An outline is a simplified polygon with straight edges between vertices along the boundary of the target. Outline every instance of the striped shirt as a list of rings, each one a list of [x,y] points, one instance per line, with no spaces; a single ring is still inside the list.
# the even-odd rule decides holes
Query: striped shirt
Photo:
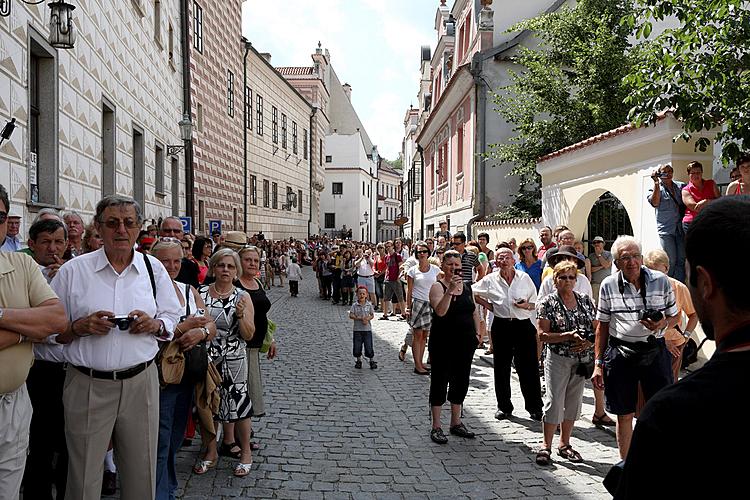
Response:
[[[472,252],[468,251],[464,251],[461,255],[462,271],[462,278],[464,282],[470,285],[474,282],[473,275],[473,270],[480,265],[479,260],[477,255]]]
[[[597,320],[609,323],[609,335],[627,342],[645,342],[651,334],[661,338],[665,331],[653,332],[642,325],[639,319],[641,312],[647,308],[657,310],[663,313],[665,317],[676,316],[678,312],[674,293],[667,276],[660,272],[641,267],[642,271],[645,277],[646,305],[639,290],[622,276],[622,290],[620,290],[620,271],[604,279],[601,285],[598,306]]]

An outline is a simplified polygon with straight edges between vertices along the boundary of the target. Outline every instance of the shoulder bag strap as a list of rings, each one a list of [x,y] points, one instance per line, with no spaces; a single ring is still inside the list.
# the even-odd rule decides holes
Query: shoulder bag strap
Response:
[[[149,259],[146,254],[142,254],[149,276],[154,300],[156,300],[156,290],[155,279],[153,269]]]
[[[185,289],[186,311],[186,317],[189,317],[191,313],[190,308],[190,303],[191,291],[190,286],[189,284],[185,284]]]

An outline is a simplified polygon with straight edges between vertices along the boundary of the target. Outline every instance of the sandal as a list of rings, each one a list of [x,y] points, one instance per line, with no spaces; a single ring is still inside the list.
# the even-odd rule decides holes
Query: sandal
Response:
[[[592,418],[592,424],[599,426],[616,426],[616,422],[609,417],[606,413],[598,416],[594,415]]]
[[[536,464],[542,466],[546,466],[550,465],[552,461],[551,456],[551,448],[543,448],[538,451],[536,457]]]
[[[218,460],[208,460],[202,459],[195,464],[193,468],[193,472],[197,475],[202,475],[206,473],[210,469],[216,467]]]
[[[241,448],[235,443],[227,444],[222,442],[218,448],[218,455],[221,456],[230,458],[239,459],[241,452]],[[236,451],[232,451],[234,447],[239,449]]]
[[[558,455],[574,463],[579,463],[583,462],[581,455],[577,451],[573,449],[571,445],[565,445],[557,450]]]
[[[245,464],[243,463],[239,463],[235,466],[234,471],[234,477],[245,477],[250,473],[252,465],[252,459],[249,463]]]
[[[407,345],[406,347],[405,345],[401,347],[398,357],[399,357],[399,360],[403,362],[405,360],[405,356],[407,352]]]

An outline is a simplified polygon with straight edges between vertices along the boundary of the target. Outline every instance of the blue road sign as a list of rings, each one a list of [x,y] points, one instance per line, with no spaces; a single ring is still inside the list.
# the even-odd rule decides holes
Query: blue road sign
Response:
[[[212,234],[217,231],[221,234],[222,226],[222,221],[220,220],[209,220],[209,234]]]
[[[192,217],[181,217],[179,218],[182,224],[184,233],[191,233],[192,231]]]

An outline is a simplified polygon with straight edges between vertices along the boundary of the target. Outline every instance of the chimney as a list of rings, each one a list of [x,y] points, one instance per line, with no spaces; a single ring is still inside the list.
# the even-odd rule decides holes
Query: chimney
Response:
[[[264,60],[270,64],[271,64],[271,57],[272,59],[271,53],[267,52],[263,52],[265,53],[260,53],[260,55]]]
[[[344,92],[349,100],[350,102],[351,100],[352,88],[350,84],[346,83],[342,86]]]

